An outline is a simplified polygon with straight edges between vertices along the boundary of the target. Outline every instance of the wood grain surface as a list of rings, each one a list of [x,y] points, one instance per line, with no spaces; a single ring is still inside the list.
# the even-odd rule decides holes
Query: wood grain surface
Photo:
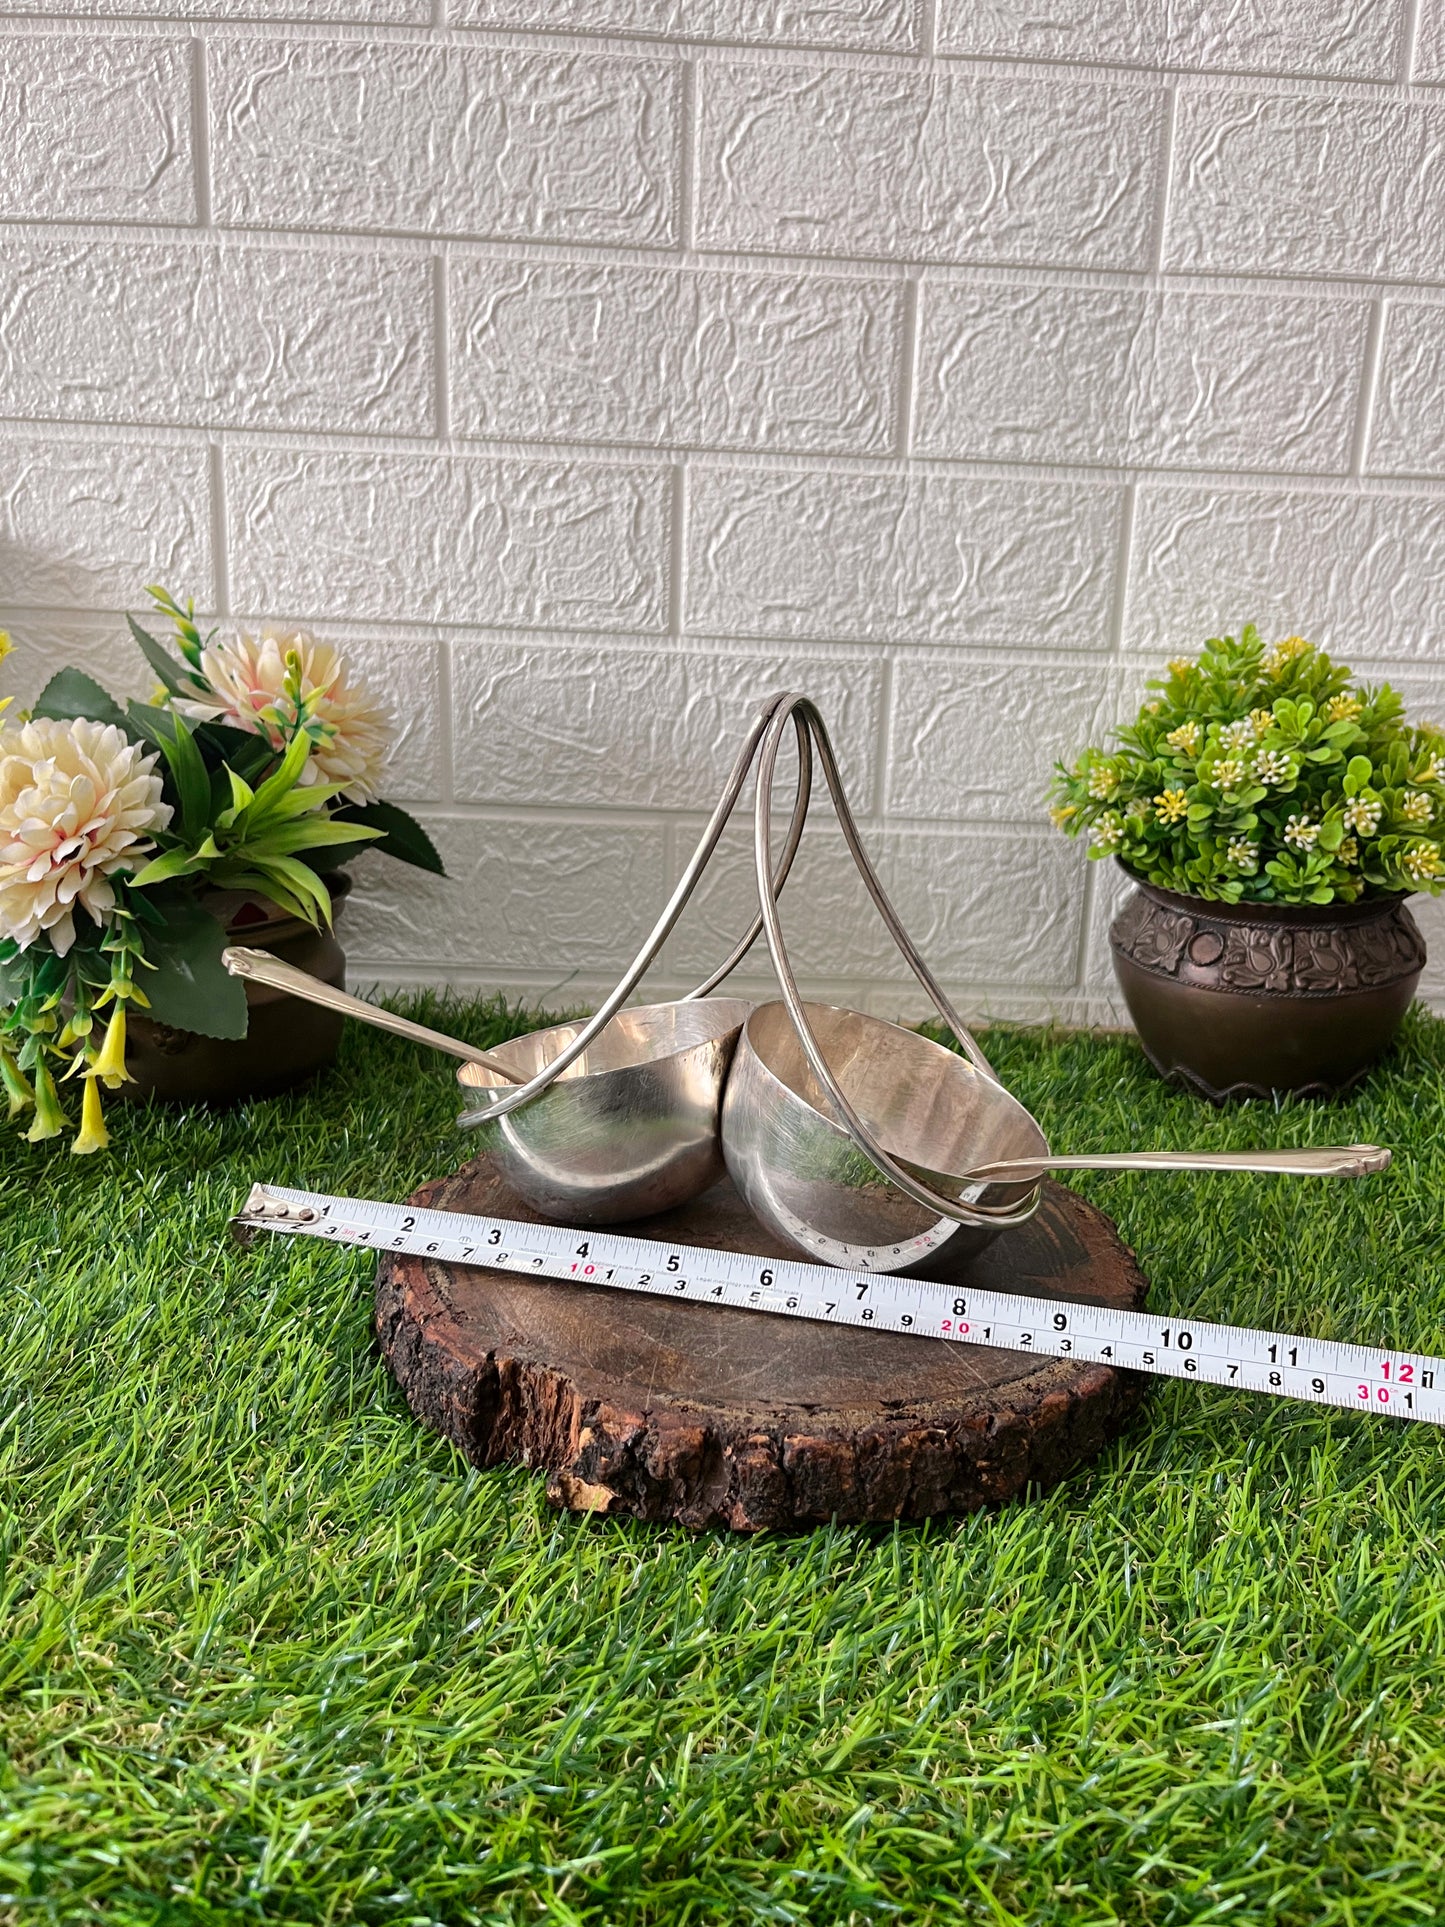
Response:
[[[967,1510],[1047,1487],[1116,1436],[1144,1392],[1140,1375],[1010,1352],[591,1288],[388,1253],[378,1263],[375,1326],[382,1351],[414,1411],[481,1467],[514,1461],[544,1471],[553,1503],[694,1527],[799,1528],[829,1520],[879,1521]],[[1109,1218],[1064,1187],[1048,1182],[1039,1215],[957,1269],[949,1283],[1138,1309],[1148,1286]],[[784,1258],[798,1255],[758,1225],[726,1182],[683,1209],[618,1228],[634,1235]],[[482,1157],[413,1194],[416,1205],[522,1219],[535,1217]]]

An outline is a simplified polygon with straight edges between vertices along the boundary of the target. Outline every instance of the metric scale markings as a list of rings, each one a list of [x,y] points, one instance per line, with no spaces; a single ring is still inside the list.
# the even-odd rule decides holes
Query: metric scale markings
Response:
[[[970,1289],[902,1276],[824,1267],[800,1260],[767,1259],[706,1247],[662,1244],[606,1231],[582,1230],[331,1196],[257,1184],[233,1224],[244,1233],[263,1229],[578,1284],[934,1339],[1114,1366],[1409,1420],[1445,1424],[1445,1359],[1165,1315]]]

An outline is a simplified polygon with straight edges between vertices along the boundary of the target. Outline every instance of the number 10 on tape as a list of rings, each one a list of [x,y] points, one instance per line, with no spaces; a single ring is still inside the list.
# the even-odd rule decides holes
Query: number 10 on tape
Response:
[[[1216,1323],[956,1287],[892,1274],[874,1274],[693,1246],[672,1247],[607,1231],[584,1231],[256,1185],[233,1223],[240,1234],[269,1230],[607,1289],[904,1334],[957,1344],[981,1345],[1126,1368],[1410,1420],[1445,1425],[1445,1359]]]

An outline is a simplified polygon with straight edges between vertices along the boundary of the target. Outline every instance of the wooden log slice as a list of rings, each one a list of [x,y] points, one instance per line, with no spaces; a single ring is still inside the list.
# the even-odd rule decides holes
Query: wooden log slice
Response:
[[[1143,1394],[1143,1377],[1111,1368],[566,1284],[389,1253],[378,1264],[375,1321],[381,1350],[414,1411],[481,1467],[513,1461],[546,1471],[548,1498],[558,1505],[702,1527],[799,1528],[830,1520],[881,1521],[972,1509],[1052,1484],[1115,1437]],[[1108,1217],[1063,1187],[1048,1182],[1039,1214],[957,1269],[948,1282],[1138,1309],[1148,1285]],[[763,1230],[726,1182],[685,1208],[619,1228],[638,1236],[784,1258],[798,1254]],[[482,1157],[416,1192],[409,1202],[426,1207],[536,1220]]]

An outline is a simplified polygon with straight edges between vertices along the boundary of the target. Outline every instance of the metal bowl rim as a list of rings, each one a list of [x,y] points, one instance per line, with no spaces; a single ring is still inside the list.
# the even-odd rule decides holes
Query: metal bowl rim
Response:
[[[711,997],[691,1000],[677,1000],[637,1006],[623,1006],[588,1048],[589,1054],[606,1036],[619,1017],[647,1019],[662,1011],[673,1013],[680,1009],[740,1012],[735,1021],[720,1022],[712,1031],[674,1049],[625,1063],[584,1071],[575,1064],[560,1073],[554,1084],[539,1094],[536,1102],[563,1088],[584,1085],[594,1088],[605,1079],[623,1077],[640,1070],[678,1063],[696,1052],[712,1047],[734,1029],[740,1033],[755,1006],[749,999]],[[587,1019],[577,1018],[541,1028],[489,1048],[492,1055],[506,1060],[513,1046],[534,1044],[563,1032],[574,1034]],[[456,1072],[457,1079],[469,1096],[475,1093],[512,1088],[481,1064],[463,1063]],[[544,1068],[548,1059],[531,1067],[518,1062],[517,1072],[530,1078]]]
[[[760,1049],[752,1031],[754,1019],[779,1010],[792,1029],[787,1007],[780,999],[754,1006],[743,1026],[738,1049],[746,1042],[754,1062],[776,1090],[829,1129],[837,1138],[853,1143],[851,1132],[838,1119],[821,1110],[779,1076]],[[807,1001],[802,1006],[810,1016],[815,1012],[853,1017],[910,1040],[911,1044],[924,1046],[949,1066],[949,1076],[961,1072],[983,1083],[990,1081],[969,1060],[916,1030],[850,1007]],[[1038,1135],[1041,1152],[1047,1153],[1047,1140],[1035,1117],[1001,1082],[995,1087],[1002,1098],[1031,1124]],[[906,1165],[966,1182],[966,1174],[954,1174],[924,1165],[912,1155],[885,1144],[891,1155]],[[988,1187],[1000,1191],[1017,1189],[1018,1181]]]

